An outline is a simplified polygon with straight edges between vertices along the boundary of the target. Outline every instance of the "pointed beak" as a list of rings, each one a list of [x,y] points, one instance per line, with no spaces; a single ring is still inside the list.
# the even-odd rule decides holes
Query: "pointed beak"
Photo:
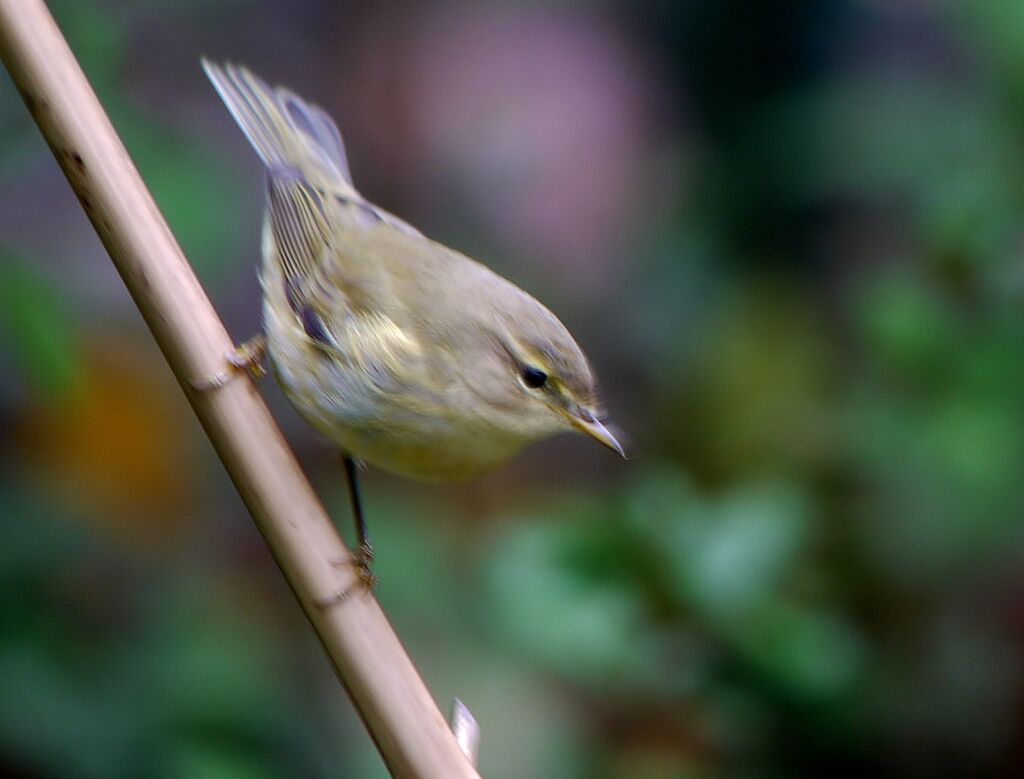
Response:
[[[607,427],[603,424],[592,414],[584,411],[580,416],[573,417],[572,422],[574,427],[578,430],[593,438],[602,444],[616,452],[626,460],[626,455],[621,445]]]

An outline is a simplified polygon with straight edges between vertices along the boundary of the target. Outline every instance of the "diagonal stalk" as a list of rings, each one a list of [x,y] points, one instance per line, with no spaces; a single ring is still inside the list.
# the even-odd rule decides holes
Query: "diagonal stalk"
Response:
[[[350,557],[251,382],[241,377],[211,392],[193,389],[193,382],[219,373],[233,345],[42,0],[0,0],[0,56],[92,223],[258,527],[318,635],[329,658],[393,776],[445,779],[479,776],[467,759],[374,598],[369,593],[339,601],[331,609],[316,606],[332,593],[350,586],[353,566],[337,569],[330,561]]]

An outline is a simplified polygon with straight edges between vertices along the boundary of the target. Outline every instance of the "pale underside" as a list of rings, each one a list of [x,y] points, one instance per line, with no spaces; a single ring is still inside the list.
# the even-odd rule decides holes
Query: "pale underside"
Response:
[[[564,422],[551,413],[525,419],[512,407],[505,409],[483,401],[476,390],[480,382],[497,380],[515,386],[515,367],[493,358],[497,346],[488,331],[502,323],[464,319],[454,326],[442,317],[393,305],[387,313],[370,305],[378,295],[394,301],[409,295],[404,284],[432,287],[417,292],[432,303],[429,309],[442,312],[459,305],[459,295],[478,298],[497,282],[520,304],[539,305],[520,290],[482,266],[416,234],[403,234],[386,225],[368,225],[365,243],[358,230],[348,236],[352,251],[331,264],[344,279],[319,298],[320,320],[328,330],[329,344],[309,336],[302,320],[289,305],[284,281],[270,229],[265,229],[261,282],[264,288],[264,323],[272,366],[284,392],[307,421],[346,452],[388,471],[424,480],[451,480],[464,478],[503,461],[531,441],[564,429]],[[390,252],[415,251],[413,261],[424,264],[414,281],[388,272],[387,264],[409,260],[392,256]],[[341,289],[358,289],[363,299],[356,306]],[[360,257],[360,249],[371,246],[374,256]]]
[[[267,169],[267,207],[263,241],[264,322],[271,362],[286,395],[309,422],[348,453],[388,470],[424,479],[459,479],[501,461],[529,442],[571,427],[568,413],[593,412],[593,381],[587,361],[564,326],[540,303],[481,264],[428,239],[408,225],[362,198],[353,186],[341,134],[328,115],[286,89],[273,89],[244,68],[203,63],[212,83]],[[538,362],[557,380],[550,389],[573,388],[572,397],[529,391],[520,381],[525,361]]]

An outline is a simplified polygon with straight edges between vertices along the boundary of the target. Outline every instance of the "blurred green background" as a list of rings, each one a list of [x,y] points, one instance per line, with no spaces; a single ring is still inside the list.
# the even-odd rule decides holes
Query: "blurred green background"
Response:
[[[664,0],[641,2],[326,2],[59,0],[53,11],[213,300],[239,341],[260,327],[256,268],[262,189],[261,168],[200,71],[199,55],[240,61],[326,107],[344,129],[357,183],[366,195],[446,243],[478,257],[556,309],[593,358],[613,420],[628,434],[628,463],[576,436],[537,445],[497,472],[463,486],[422,486],[370,471],[364,482],[382,602],[441,705],[460,696],[482,724],[481,770],[489,777],[665,778],[854,775],[1001,776],[1024,770],[1024,36],[1024,5],[1010,0],[955,2]],[[384,770],[289,592],[9,80],[1,78],[0,103],[0,775],[22,777],[383,777]],[[340,462],[266,382],[263,391],[342,531],[352,537]]]

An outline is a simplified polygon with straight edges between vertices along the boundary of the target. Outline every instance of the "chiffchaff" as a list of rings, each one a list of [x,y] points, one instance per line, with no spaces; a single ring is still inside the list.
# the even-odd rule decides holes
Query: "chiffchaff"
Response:
[[[343,450],[360,541],[357,559],[368,582],[371,551],[358,499],[353,457],[402,475],[429,480],[459,479],[503,460],[528,443],[565,430],[584,432],[622,455],[622,447],[601,421],[592,368],[569,332],[545,306],[481,264],[428,238],[401,220],[365,200],[354,187],[339,129],[324,111],[283,88],[272,88],[243,67],[204,62],[204,70],[267,169],[267,201],[261,273],[265,336],[241,347],[230,359],[236,367],[260,361],[265,348],[284,392],[303,417]]]

